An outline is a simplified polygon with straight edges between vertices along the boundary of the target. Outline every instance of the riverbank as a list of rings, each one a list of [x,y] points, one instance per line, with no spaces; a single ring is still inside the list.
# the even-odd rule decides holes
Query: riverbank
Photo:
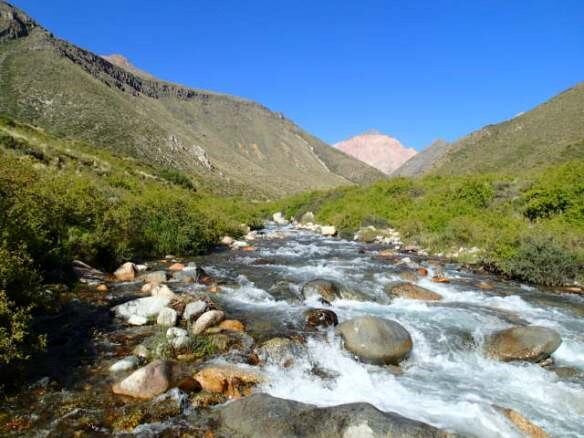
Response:
[[[346,241],[288,227],[271,227],[248,236],[248,244],[193,258],[163,259],[132,267],[133,278],[122,281],[85,271],[91,284],[85,284],[71,304],[77,305],[76,316],[84,305],[96,310],[84,319],[96,322],[94,330],[85,330],[79,321],[54,321],[49,353],[72,351],[63,341],[68,337],[78,340],[77,361],[69,364],[67,355],[54,355],[52,365],[38,370],[59,370],[52,375],[39,375],[35,383],[4,401],[3,430],[20,436],[41,430],[62,434],[127,432],[159,434],[165,431],[229,436],[235,432],[289,430],[303,431],[360,430],[364,423],[376,435],[399,429],[406,435],[416,429],[422,436],[439,436],[441,430],[481,436],[522,436],[521,424],[541,428],[553,437],[577,433],[584,396],[582,381],[584,344],[580,340],[584,303],[578,295],[553,295],[485,273],[478,275],[443,260],[373,244]],[[384,356],[381,363],[354,350],[342,327],[363,317],[394,321],[405,330],[406,349],[398,355]],[[550,330],[551,344],[531,346],[535,356],[501,360],[495,342],[506,328],[542,326]],[[280,422],[259,420],[257,412],[279,413]],[[282,401],[264,396],[244,397],[261,392]],[[141,320],[136,318],[143,310],[149,313]],[[301,422],[292,412],[304,412]],[[91,333],[80,343],[82,331]],[[341,426],[335,418],[346,418]],[[141,373],[151,377],[141,381]],[[393,343],[378,346],[383,350]],[[449,281],[431,281],[435,277]]]

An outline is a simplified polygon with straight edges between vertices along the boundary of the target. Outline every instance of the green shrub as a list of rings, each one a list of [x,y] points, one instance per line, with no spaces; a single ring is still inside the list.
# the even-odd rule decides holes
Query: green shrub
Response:
[[[532,283],[550,286],[559,286],[564,284],[569,280],[576,278],[578,271],[578,263],[575,255],[561,246],[550,237],[544,238],[539,238],[531,237],[522,240],[516,254],[508,260],[505,266],[505,271],[514,278]]]
[[[175,169],[167,168],[159,170],[159,176],[164,179],[176,185],[181,186],[185,188],[193,190],[195,188],[191,179],[189,178],[183,173]]]

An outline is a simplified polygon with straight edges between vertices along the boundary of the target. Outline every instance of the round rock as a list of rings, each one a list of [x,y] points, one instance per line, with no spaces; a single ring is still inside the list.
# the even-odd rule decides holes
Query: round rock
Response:
[[[536,326],[527,326],[523,327],[515,327],[499,331],[490,336],[486,341],[485,346],[488,355],[502,361],[511,361],[520,360],[532,362],[539,362],[549,358],[552,353],[561,345],[562,341],[560,335],[554,330],[546,327]]]
[[[364,316],[347,321],[339,325],[337,329],[344,341],[345,348],[365,362],[376,364],[389,364],[396,365],[409,354],[413,346],[412,338],[406,329],[401,325],[395,321],[369,316]]]

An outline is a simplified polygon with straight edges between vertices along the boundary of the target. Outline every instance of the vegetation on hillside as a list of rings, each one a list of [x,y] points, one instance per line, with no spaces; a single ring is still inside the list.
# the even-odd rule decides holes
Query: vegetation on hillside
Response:
[[[224,234],[238,235],[242,233],[241,224],[257,225],[259,220],[253,205],[235,198],[213,196],[196,189],[191,180],[180,172],[146,166],[135,161],[91,148],[85,144],[61,141],[31,127],[2,118],[0,127],[0,365],[27,357],[27,348],[42,345],[42,339],[30,332],[31,315],[56,304],[55,290],[41,285],[70,282],[71,261],[77,258],[103,269],[111,270],[124,261],[162,257],[166,254],[190,255],[207,251]]]
[[[546,285],[560,285],[571,279],[584,280],[584,160],[575,160],[540,171],[527,172],[514,177],[491,174],[468,176],[427,176],[420,179],[394,178],[365,187],[346,188],[332,191],[306,193],[277,202],[273,207],[282,209],[289,215],[300,217],[305,211],[314,211],[318,222],[336,225],[342,234],[350,235],[362,226],[393,227],[401,232],[406,242],[419,245],[435,253],[455,253],[460,248],[479,248],[480,252],[472,254],[472,259],[492,270],[523,281]],[[463,251],[460,256],[463,261],[470,254]]]

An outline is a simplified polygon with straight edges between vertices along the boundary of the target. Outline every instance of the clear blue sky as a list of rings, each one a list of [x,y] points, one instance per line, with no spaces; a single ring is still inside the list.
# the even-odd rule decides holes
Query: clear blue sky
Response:
[[[417,0],[387,1],[249,0],[140,0],[49,0],[13,0],[14,4],[22,8],[56,35],[99,54],[122,53],[139,67],[159,77],[194,87],[224,92],[256,100],[276,111],[280,111],[330,144],[371,128],[393,135],[407,145],[421,149],[437,137],[452,140],[486,124],[503,120],[528,109],[584,79],[584,0]]]

